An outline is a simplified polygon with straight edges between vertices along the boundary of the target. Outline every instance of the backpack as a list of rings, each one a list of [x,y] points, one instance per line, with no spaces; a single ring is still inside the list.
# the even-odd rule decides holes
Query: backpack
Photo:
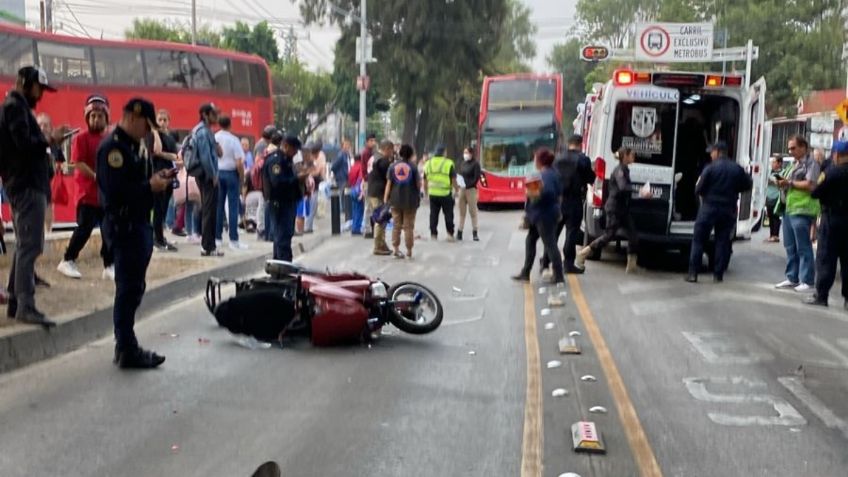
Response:
[[[196,127],[185,139],[180,149],[180,153],[183,159],[185,168],[188,175],[195,178],[203,175],[204,171],[200,157],[196,150],[196,145],[194,140],[194,136],[197,129]]]
[[[253,190],[259,191],[263,191],[263,169],[267,155],[267,151],[263,151],[255,160],[250,173],[250,179],[251,185]]]

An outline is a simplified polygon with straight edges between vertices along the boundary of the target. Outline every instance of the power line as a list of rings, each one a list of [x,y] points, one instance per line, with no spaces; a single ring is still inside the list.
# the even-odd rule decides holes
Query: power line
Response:
[[[62,2],[62,4],[72,16],[73,18],[80,27],[87,37],[91,38],[91,36],[85,28],[80,21],[77,16],[71,8],[66,2]]]

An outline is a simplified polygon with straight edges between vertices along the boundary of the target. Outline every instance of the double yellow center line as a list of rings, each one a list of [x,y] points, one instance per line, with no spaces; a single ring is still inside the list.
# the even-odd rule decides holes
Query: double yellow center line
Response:
[[[577,278],[573,275],[568,275],[569,284],[576,307],[600,362],[616,406],[621,423],[638,468],[642,477],[662,477],[662,472],[639,419],[611,353],[597,323],[590,310]],[[531,285],[526,283],[524,287],[525,308],[525,334],[527,361],[527,381],[525,409],[524,435],[521,473],[521,477],[541,477],[543,466],[543,404],[541,392],[541,363],[536,324],[535,299]]]

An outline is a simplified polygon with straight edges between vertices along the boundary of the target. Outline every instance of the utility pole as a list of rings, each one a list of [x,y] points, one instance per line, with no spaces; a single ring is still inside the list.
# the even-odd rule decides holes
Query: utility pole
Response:
[[[40,14],[40,30],[41,32],[45,32],[46,28],[45,9],[45,2],[46,1],[42,0],[39,2]]]
[[[197,29],[196,6],[196,0],[192,0],[191,5],[192,18],[191,19],[191,39],[192,45],[196,45],[197,37]]]
[[[53,0],[45,0],[44,5],[45,3],[45,31],[48,33],[54,33],[53,24]]]
[[[360,152],[364,148],[366,137],[367,120],[366,107],[367,92],[366,85],[366,81],[367,71],[366,67],[367,61],[367,28],[366,24],[367,18],[366,0],[361,0],[360,27],[360,49],[360,75],[363,82],[360,92],[359,117],[359,138],[358,143]]]

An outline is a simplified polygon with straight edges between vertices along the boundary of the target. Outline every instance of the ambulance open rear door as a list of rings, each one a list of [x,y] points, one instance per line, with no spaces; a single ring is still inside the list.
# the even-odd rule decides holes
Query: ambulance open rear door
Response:
[[[739,164],[751,175],[753,182],[753,189],[740,195],[738,220],[736,236],[740,238],[750,238],[755,225],[762,220],[761,214],[765,205],[765,195],[768,177],[768,147],[766,143],[765,122],[765,105],[766,83],[763,77],[751,85],[745,99],[743,114],[743,140],[741,144],[743,148],[738,155]]]

